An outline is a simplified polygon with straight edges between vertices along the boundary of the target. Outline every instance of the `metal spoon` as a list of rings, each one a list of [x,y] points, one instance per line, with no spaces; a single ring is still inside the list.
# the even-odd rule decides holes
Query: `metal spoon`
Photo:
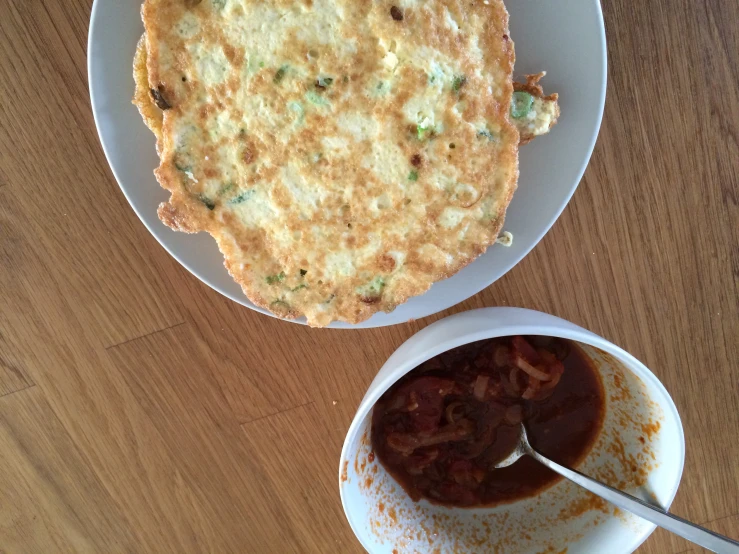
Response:
[[[574,470],[569,469],[550,460],[533,449],[529,443],[524,425],[520,425],[519,443],[510,455],[495,465],[495,469],[509,466],[524,455],[528,455],[544,465],[594,494],[610,502],[620,508],[636,515],[703,547],[721,554],[739,554],[739,542],[706,529],[669,513],[661,508],[653,506],[637,498],[613,488]]]

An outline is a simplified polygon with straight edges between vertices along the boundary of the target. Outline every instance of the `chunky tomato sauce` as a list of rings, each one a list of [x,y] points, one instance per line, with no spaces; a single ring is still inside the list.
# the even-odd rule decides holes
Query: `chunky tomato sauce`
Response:
[[[508,467],[494,470],[494,465],[512,452],[518,438],[518,427],[523,420],[531,444],[545,455],[566,466],[575,466],[588,451],[598,434],[603,419],[604,397],[600,378],[592,363],[575,343],[561,339],[516,336],[493,339],[462,346],[431,359],[412,371],[385,393],[373,409],[372,446],[383,465],[415,500],[425,498],[436,503],[458,506],[492,505],[533,495],[557,481],[559,476],[527,456]]]

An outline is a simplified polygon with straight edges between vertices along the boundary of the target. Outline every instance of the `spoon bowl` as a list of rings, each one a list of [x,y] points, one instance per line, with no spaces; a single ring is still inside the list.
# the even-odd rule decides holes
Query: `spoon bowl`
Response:
[[[510,454],[498,462],[492,467],[498,469],[510,466],[523,456],[530,453],[529,451],[533,451],[529,443],[525,427],[521,422],[520,427],[518,440],[514,449],[510,453]]]

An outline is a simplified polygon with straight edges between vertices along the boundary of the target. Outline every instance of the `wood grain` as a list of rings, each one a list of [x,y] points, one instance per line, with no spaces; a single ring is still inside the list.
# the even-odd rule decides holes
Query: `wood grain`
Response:
[[[122,525],[127,519],[107,492],[56,416],[38,387],[33,387],[3,399],[0,405],[0,462],[4,470],[0,473],[0,490],[3,494],[3,508],[0,512],[0,532],[2,536],[2,549],[21,552],[40,551],[51,552],[101,552],[109,549],[122,550],[133,547],[130,525]]]
[[[356,331],[313,330],[267,318],[232,303],[198,282],[166,254],[139,222],[112,178],[96,137],[87,93],[85,47],[91,0],[63,2],[7,0],[0,4],[0,441],[0,553],[107,552],[361,552],[342,514],[337,487],[338,456],[352,414],[378,367],[406,338],[444,315],[483,306],[510,305],[539,309],[569,319],[623,346],[653,369],[672,394],[683,418],[687,443],[685,474],[672,511],[724,533],[739,537],[739,86],[739,3],[668,1],[604,3],[609,49],[609,88],[603,127],[589,167],[573,200],[548,235],[524,261],[488,289],[444,313],[391,328]],[[639,552],[666,554],[700,551],[687,542],[657,530]]]

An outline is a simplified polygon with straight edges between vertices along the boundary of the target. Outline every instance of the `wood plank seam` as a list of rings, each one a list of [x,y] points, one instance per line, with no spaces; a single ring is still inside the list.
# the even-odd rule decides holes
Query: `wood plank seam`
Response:
[[[0,358],[0,368],[4,369],[8,371],[14,375],[19,379],[23,381],[29,386],[36,385],[23,371],[11,364],[7,362],[3,362],[3,358]],[[2,339],[2,334],[0,334],[0,339]]]
[[[280,414],[315,404],[316,400],[314,400],[295,406],[291,407],[269,414],[253,419],[247,421],[239,422],[239,425],[243,426],[268,418],[276,416]]]
[[[706,527],[708,524],[715,523],[722,520],[727,519],[734,517],[739,516],[739,513],[731,514],[731,515],[724,516],[711,520],[699,523],[697,524]],[[685,554],[694,551],[696,547],[691,548],[674,553],[675,554]],[[738,537],[729,537],[735,539]]]
[[[30,389],[34,388],[37,386],[34,382],[22,388],[2,394],[0,394],[0,399],[1,399],[14,394]]]
[[[705,526],[708,524],[717,522],[722,520],[727,519],[734,517],[739,516],[739,513],[735,513],[730,515],[720,517],[706,522],[700,523],[700,525]],[[735,538],[737,537],[733,537],[731,538]]]
[[[133,341],[134,341],[149,337],[156,334],[176,328],[183,325],[188,322],[183,321],[161,329],[159,329],[151,332],[140,336],[129,339],[120,343],[119,343],[105,347],[105,350],[110,350],[110,349],[125,345]]]

